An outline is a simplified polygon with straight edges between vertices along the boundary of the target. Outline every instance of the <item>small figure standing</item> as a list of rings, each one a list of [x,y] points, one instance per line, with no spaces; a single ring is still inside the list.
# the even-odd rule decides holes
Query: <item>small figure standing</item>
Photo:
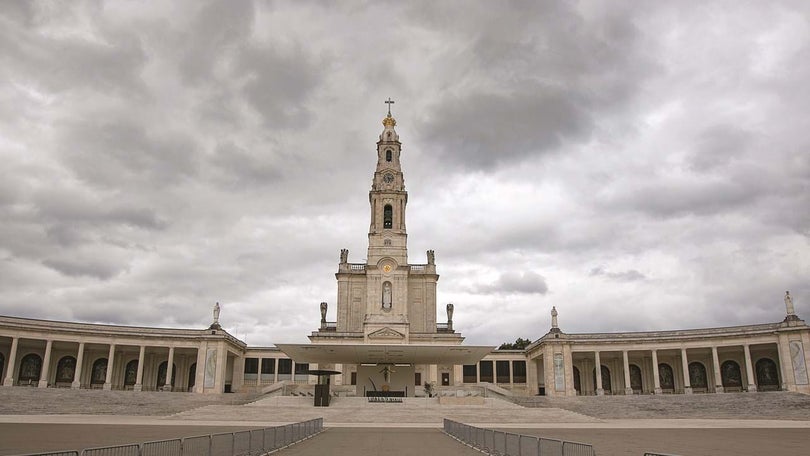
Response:
[[[342,264],[346,264],[348,261],[348,253],[349,253],[348,249],[341,249],[340,258],[340,263]]]
[[[321,323],[324,324],[326,323],[326,317],[328,305],[327,302],[321,302],[320,305]]]
[[[449,302],[446,306],[447,320],[449,325],[450,324],[451,324],[453,320],[454,304]]]
[[[392,291],[390,282],[385,282],[383,286],[382,305],[383,309],[391,309],[392,305]]]
[[[428,250],[427,253],[427,264],[431,265],[435,264],[435,255],[433,250]]]
[[[558,329],[558,321],[557,316],[558,318],[558,313],[555,306],[553,306],[551,311],[552,323],[552,329]]]
[[[786,307],[786,311],[788,316],[795,315],[795,311],[794,304],[793,304],[791,296],[789,295],[789,291],[786,291],[785,298],[784,296],[784,300]]]
[[[220,305],[217,301],[213,309],[213,322],[215,325],[220,323],[219,322],[220,314],[221,310]]]

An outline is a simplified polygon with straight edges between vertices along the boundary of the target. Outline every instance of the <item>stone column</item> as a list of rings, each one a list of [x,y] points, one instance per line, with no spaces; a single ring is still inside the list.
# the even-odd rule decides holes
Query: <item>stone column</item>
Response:
[[[476,363],[476,383],[480,383],[480,361]]]
[[[652,356],[653,373],[654,389],[654,394],[662,394],[662,390],[660,384],[660,380],[658,364],[657,349],[651,350]]]
[[[576,396],[577,394],[576,390],[574,386],[573,361],[571,346],[570,344],[564,344],[563,347],[563,354],[565,375],[566,385],[566,396]]]
[[[217,347],[217,362],[215,376],[214,388],[216,393],[223,393],[224,391],[226,368],[227,370],[227,352],[224,342],[220,342]]]
[[[597,396],[601,396],[604,395],[603,384],[602,380],[600,352],[595,350],[595,368],[596,383],[595,387]]]
[[[40,378],[38,385],[39,388],[47,388],[48,384],[49,370],[51,353],[53,340],[47,340],[46,346]]]
[[[453,365],[453,385],[455,386],[459,386],[463,385],[463,366],[461,365]]]
[[[748,386],[748,392],[756,392],[757,388],[754,377],[751,359],[750,353],[750,349],[748,344],[744,344],[744,351],[745,357],[746,371]]]
[[[784,391],[796,391],[795,386],[795,377],[788,339],[786,335],[780,333],[778,340],[777,348],[778,352],[782,376],[781,383],[781,389]]]
[[[531,396],[538,394],[538,371],[537,373],[538,365],[536,359],[530,358],[527,361],[527,386],[528,394]]]
[[[80,343],[77,351],[76,366],[74,373],[74,377],[71,386],[72,389],[79,389],[81,386],[81,378],[85,345],[84,341]]]
[[[631,384],[630,374],[629,367],[629,362],[628,351],[624,349],[623,354],[623,367],[624,371],[625,391],[625,395],[633,395],[633,390]]]
[[[174,354],[174,347],[169,347],[167,362],[166,377],[166,382],[163,387],[163,391],[172,391],[173,387],[172,377],[174,373],[173,374]]]
[[[342,372],[340,373],[342,374],[335,375],[334,378],[335,382],[335,386],[342,385],[343,385],[343,364],[339,363],[336,363],[334,369],[336,371]]]
[[[687,349],[683,348],[681,350],[682,368],[683,372],[684,392],[686,394],[692,394],[693,392],[691,386],[688,367],[688,360],[686,350]]]
[[[145,346],[142,345],[140,346],[138,363],[136,378],[136,382],[132,389],[135,391],[143,391],[143,379],[145,356]]]
[[[112,390],[112,377],[114,362],[115,344],[110,344],[108,358],[106,373],[105,382],[103,386],[104,390]]]
[[[278,373],[279,367],[278,358],[273,358],[274,368],[274,383],[277,383],[278,381]]]
[[[197,349],[197,352],[195,378],[194,393],[205,393],[204,380],[205,364],[206,360],[207,348],[207,342],[201,342]]]
[[[7,373],[5,378],[3,382],[3,386],[14,386],[14,372],[18,347],[19,337],[13,337],[11,346],[9,354],[8,363]]]
[[[716,346],[712,346],[712,351],[713,365],[714,375],[715,393],[723,393],[724,389],[722,385],[722,378],[721,374],[718,354]]]

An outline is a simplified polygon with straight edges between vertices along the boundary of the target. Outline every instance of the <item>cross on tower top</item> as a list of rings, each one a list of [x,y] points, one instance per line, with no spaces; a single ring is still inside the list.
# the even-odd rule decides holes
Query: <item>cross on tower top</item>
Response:
[[[391,114],[391,105],[395,103],[395,101],[391,100],[390,96],[389,99],[384,102],[387,104],[388,104],[388,115],[390,118]]]

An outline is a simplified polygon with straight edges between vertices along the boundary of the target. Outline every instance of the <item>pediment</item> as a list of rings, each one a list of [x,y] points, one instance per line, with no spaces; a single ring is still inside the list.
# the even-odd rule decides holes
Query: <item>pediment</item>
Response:
[[[405,335],[395,330],[388,327],[380,329],[369,334],[367,338],[390,339],[404,339]]]

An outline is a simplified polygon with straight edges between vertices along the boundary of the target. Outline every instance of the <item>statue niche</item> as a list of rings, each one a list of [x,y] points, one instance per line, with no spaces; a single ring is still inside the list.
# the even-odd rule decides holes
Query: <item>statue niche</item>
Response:
[[[382,310],[391,310],[392,306],[392,287],[391,282],[387,281],[383,283],[382,294]]]

